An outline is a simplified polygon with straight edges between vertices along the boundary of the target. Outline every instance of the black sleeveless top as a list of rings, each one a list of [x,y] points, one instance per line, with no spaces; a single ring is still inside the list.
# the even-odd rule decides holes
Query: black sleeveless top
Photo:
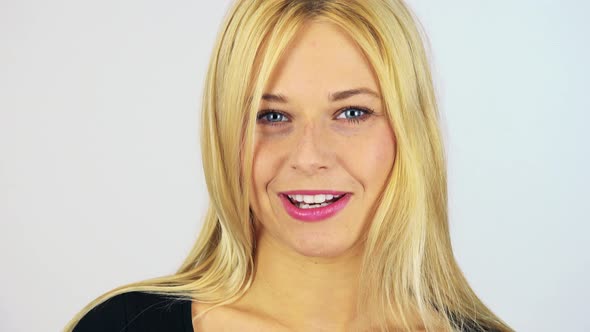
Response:
[[[72,331],[79,332],[180,332],[193,332],[191,306],[191,299],[181,300],[169,298],[165,296],[140,292],[128,292],[113,297],[94,308],[83,317]]]
[[[84,316],[74,328],[73,332],[194,332],[192,324],[191,299],[182,300],[170,298],[165,296],[140,292],[128,292],[113,297],[94,308]],[[489,332],[497,331],[490,329],[477,329],[473,325],[463,327],[463,332],[474,332],[478,331]]]

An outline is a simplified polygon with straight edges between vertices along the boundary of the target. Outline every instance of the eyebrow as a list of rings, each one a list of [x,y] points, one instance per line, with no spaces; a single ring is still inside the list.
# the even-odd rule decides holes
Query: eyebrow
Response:
[[[352,97],[352,96],[365,94],[366,95],[370,95],[376,98],[380,98],[378,93],[368,88],[358,88],[340,91],[335,92],[328,95],[328,99],[333,102],[343,100]],[[273,102],[284,103],[288,103],[288,98],[281,94],[275,94],[265,93],[262,97],[263,100]]]

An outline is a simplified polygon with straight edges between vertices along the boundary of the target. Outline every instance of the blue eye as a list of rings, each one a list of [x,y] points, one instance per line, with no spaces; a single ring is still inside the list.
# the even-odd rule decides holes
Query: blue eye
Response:
[[[374,111],[358,107],[350,106],[345,108],[344,108],[338,116],[337,119],[344,119],[348,120],[348,122],[356,124],[360,123],[360,121],[364,121],[368,119],[368,118]],[[344,118],[341,116],[344,115]]]
[[[268,112],[264,112],[261,114],[257,115],[257,121],[261,121],[264,123],[269,124],[273,126],[282,125],[281,122],[286,122],[288,121],[287,117],[283,114],[279,112],[275,111],[266,111]]]

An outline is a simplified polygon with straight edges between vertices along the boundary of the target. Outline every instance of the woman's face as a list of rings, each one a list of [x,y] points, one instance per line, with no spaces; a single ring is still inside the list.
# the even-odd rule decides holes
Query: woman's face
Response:
[[[394,136],[381,102],[379,87],[370,65],[357,45],[336,26],[329,23],[313,22],[300,32],[275,69],[266,87],[257,118],[253,167],[252,209],[258,221],[258,241],[269,241],[307,256],[320,257],[334,257],[352,252],[354,248],[360,248],[361,238],[372,216],[377,198],[382,191],[394,162],[395,148]],[[297,200],[308,202],[321,202],[330,199],[323,206],[291,202]]]

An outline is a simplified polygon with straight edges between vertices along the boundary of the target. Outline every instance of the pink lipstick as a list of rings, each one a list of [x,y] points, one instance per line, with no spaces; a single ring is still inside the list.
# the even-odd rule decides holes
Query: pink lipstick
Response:
[[[314,222],[323,220],[332,217],[343,209],[348,204],[352,194],[343,192],[319,190],[300,190],[298,191],[293,191],[280,193],[279,197],[287,213],[294,218],[306,222]],[[287,195],[315,195],[317,194],[329,194],[335,196],[343,195],[335,201],[325,206],[320,207],[302,208],[298,207],[291,201]]]

